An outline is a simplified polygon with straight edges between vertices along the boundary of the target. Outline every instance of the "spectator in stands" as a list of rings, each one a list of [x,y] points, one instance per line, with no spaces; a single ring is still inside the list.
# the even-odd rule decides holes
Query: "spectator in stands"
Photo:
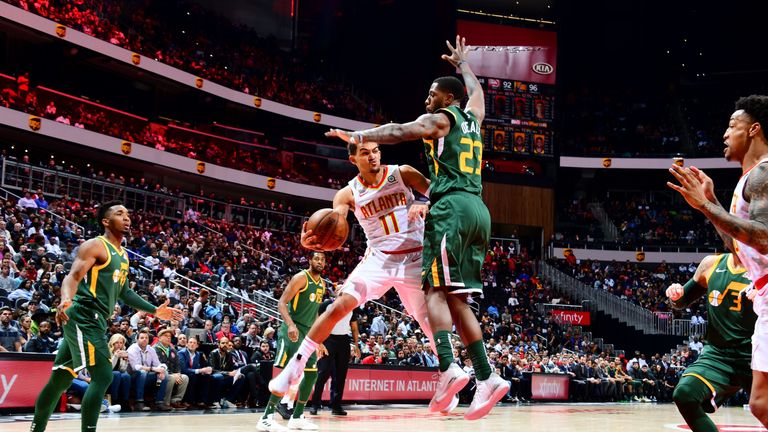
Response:
[[[12,313],[13,313],[11,308],[7,306],[0,307],[0,351],[20,352],[22,347],[22,335],[18,328],[11,323]]]
[[[270,344],[266,341],[262,341],[260,344],[259,349],[252,354],[251,358],[251,362],[256,363],[274,361],[275,357],[275,352],[271,349]]]
[[[28,190],[24,192],[24,196],[18,200],[18,204],[22,209],[37,208],[37,205],[34,198],[33,198],[31,193]]]
[[[125,348],[126,339],[122,334],[116,333],[111,336],[108,342],[108,346],[112,357],[113,371],[113,379],[109,389],[112,403],[119,404],[122,409],[128,410],[129,406],[129,401],[131,381],[131,377],[128,372],[129,362],[129,355]]]
[[[157,409],[161,411],[168,411],[172,409],[168,406],[162,404],[168,384],[168,377],[166,373],[166,368],[161,365],[157,356],[156,351],[149,346],[149,330],[143,327],[138,333],[137,342],[128,348],[129,362],[129,368],[132,378],[132,385],[136,398],[135,411],[148,411],[151,409],[145,405],[144,395],[147,389],[156,389],[155,397],[156,401]],[[158,386],[154,385],[159,382]]]
[[[39,325],[39,329],[38,334],[29,340],[24,347],[24,352],[47,353],[54,353],[58,348],[58,343],[56,339],[51,336],[51,323],[48,321],[42,321]]]
[[[179,360],[181,372],[189,378],[189,382],[185,399],[196,407],[204,409],[209,408],[213,408],[214,391],[212,377],[213,369],[207,365],[207,361],[204,355],[198,351],[199,342],[196,337],[191,337],[187,342],[187,347],[179,351]]]
[[[168,379],[168,385],[166,389],[163,405],[178,410],[184,410],[188,408],[188,405],[182,402],[189,383],[189,377],[181,373],[178,355],[175,348],[171,344],[171,339],[174,334],[174,330],[170,328],[163,328],[158,333],[158,339],[159,343],[154,346],[160,363],[166,365],[166,372]]]
[[[216,383],[216,392],[221,408],[226,408],[231,405],[235,406],[237,402],[233,402],[242,391],[245,381],[236,379],[239,375],[239,370],[235,367],[233,358],[230,353],[229,341],[226,337],[218,340],[218,348],[212,351],[210,355],[210,365],[213,370],[213,378]]]

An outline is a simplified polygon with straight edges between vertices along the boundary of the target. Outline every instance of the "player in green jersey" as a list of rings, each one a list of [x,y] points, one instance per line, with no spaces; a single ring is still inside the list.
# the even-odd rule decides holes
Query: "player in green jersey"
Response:
[[[45,430],[50,416],[57,405],[61,394],[69,387],[79,370],[87,368],[92,380],[82,400],[82,432],[95,431],[102,400],[112,380],[112,362],[106,339],[107,321],[112,313],[118,298],[133,308],[149,312],[164,320],[183,318],[181,311],[168,307],[168,301],[156,308],[129,288],[128,274],[129,264],[127,253],[121,246],[124,237],[130,233],[130,218],[128,210],[118,202],[107,202],[99,208],[97,217],[104,229],[104,235],[85,242],[79,247],[78,253],[69,273],[62,282],[61,302],[56,314],[56,320],[63,328],[63,340],[54,361],[52,376],[39,395],[35,405],[35,414],[30,430],[34,432]]]
[[[440,77],[432,83],[425,103],[427,113],[411,123],[386,125],[363,131],[330,130],[326,135],[340,138],[354,145],[369,141],[386,144],[420,139],[424,141],[431,182],[429,192],[432,204],[425,222],[422,281],[427,294],[429,321],[432,327],[441,374],[430,408],[434,412],[443,410],[451,403],[452,397],[466,385],[470,378],[454,361],[449,335],[454,324],[471,358],[478,384],[473,400],[463,418],[470,420],[483,418],[509,390],[509,383],[493,372],[489,364],[479,324],[468,304],[468,294],[482,293],[481,269],[488,247],[491,225],[489,212],[482,200],[482,144],[480,129],[485,113],[484,95],[479,82],[466,60],[468,51],[464,39],[457,35],[455,47],[446,41],[450,54],[441,57],[462,72],[464,83],[455,77]],[[469,95],[465,109],[461,109],[465,84]]]
[[[283,369],[297,351],[318,316],[318,311],[323,299],[325,291],[325,284],[321,276],[326,264],[325,254],[321,252],[313,252],[309,264],[309,268],[294,275],[279,300],[278,309],[284,321],[278,333],[277,350],[274,367]],[[318,426],[306,419],[303,414],[304,408],[311,394],[317,378],[317,354],[313,353],[308,360],[304,368],[304,376],[299,385],[298,398],[292,416],[288,423],[288,429],[318,430]],[[274,420],[274,412],[283,394],[272,393],[263,415],[256,426],[258,431],[281,431],[287,429]],[[325,350],[321,344],[317,351]]]
[[[682,308],[704,296],[707,302],[708,322],[704,350],[695,362],[685,370],[673,394],[673,399],[689,427],[696,432],[716,432],[717,428],[706,413],[712,413],[741,388],[750,389],[752,380],[751,359],[751,338],[757,317],[752,308],[752,303],[742,293],[751,283],[744,268],[736,255],[728,253],[721,255],[709,255],[702,260],[693,277],[683,286],[674,283],[667,289],[666,294],[676,308]]]

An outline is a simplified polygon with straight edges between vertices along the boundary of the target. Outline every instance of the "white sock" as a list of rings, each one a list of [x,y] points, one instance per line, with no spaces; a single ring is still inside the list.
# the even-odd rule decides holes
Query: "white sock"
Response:
[[[288,404],[293,401],[291,399],[287,394],[281,399],[281,401],[280,402],[287,405]]]
[[[297,353],[295,359],[298,364],[298,368],[302,370],[304,369],[308,360],[311,356],[318,348],[319,344],[315,342],[308,337],[305,337],[299,348]]]

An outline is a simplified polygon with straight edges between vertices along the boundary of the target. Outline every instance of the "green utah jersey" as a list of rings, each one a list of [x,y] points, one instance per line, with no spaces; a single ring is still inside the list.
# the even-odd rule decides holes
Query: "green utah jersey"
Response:
[[[435,113],[445,113],[451,122],[450,132],[444,138],[424,140],[426,157],[430,172],[430,201],[435,202],[441,197],[449,192],[460,191],[468,192],[480,196],[482,192],[482,182],[481,178],[482,164],[482,140],[480,130],[480,124],[472,112],[464,112],[457,106],[452,105],[446,108],[439,109]]]
[[[741,293],[752,283],[748,278],[746,269],[742,267],[735,267],[731,253],[719,255],[714,265],[705,276],[707,281],[706,295],[708,318],[707,332],[705,338],[706,342],[720,348],[743,347],[750,349],[751,338],[757,317],[753,310],[751,302]],[[705,294],[704,293],[686,292],[683,299],[692,300]]]
[[[118,250],[102,236],[98,237],[103,244],[107,251],[107,261],[100,265],[93,265],[78,285],[76,294],[73,300],[73,305],[79,306],[79,310],[90,313],[95,313],[94,317],[100,324],[105,325],[107,320],[113,313],[117,299],[127,286],[127,277],[129,273],[129,260],[124,249]],[[83,318],[90,319],[90,315]]]
[[[302,327],[309,329],[317,318],[320,305],[322,303],[325,290],[324,280],[320,277],[315,281],[307,270],[303,270],[306,276],[307,281],[304,287],[298,291],[288,304],[288,309],[290,317],[298,327]]]

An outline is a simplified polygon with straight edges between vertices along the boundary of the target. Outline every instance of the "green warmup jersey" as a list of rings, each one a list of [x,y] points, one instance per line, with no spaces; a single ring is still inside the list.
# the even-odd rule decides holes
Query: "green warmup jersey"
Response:
[[[429,167],[431,183],[430,188],[430,200],[434,203],[440,199],[445,194],[456,191],[463,191],[479,196],[482,192],[481,172],[482,168],[482,139],[478,119],[470,112],[464,112],[457,106],[450,106],[436,111],[436,113],[444,113],[449,119],[451,123],[450,132],[444,138],[424,140],[427,163]]]
[[[76,309],[95,314],[94,318],[106,328],[106,320],[113,314],[115,304],[122,291],[127,287],[127,277],[129,273],[129,260],[124,249],[119,250],[107,241],[102,235],[97,238],[105,245],[108,255],[108,260],[103,264],[93,266],[78,285],[77,292],[73,301],[73,306],[80,306]]]
[[[321,277],[315,281],[307,270],[303,270],[307,278],[307,282],[304,288],[300,289],[288,304],[288,308],[289,314],[297,327],[302,328],[309,329],[315,321],[318,315],[318,311],[325,292],[325,287],[324,282]]]
[[[708,325],[705,339],[708,343],[721,348],[730,348],[743,347],[751,354],[751,338],[757,317],[752,308],[752,303],[741,294],[751,283],[747,276],[746,268],[734,266],[732,255],[728,253],[719,256],[715,265],[706,276],[707,282],[707,291],[706,295],[708,314]]]

